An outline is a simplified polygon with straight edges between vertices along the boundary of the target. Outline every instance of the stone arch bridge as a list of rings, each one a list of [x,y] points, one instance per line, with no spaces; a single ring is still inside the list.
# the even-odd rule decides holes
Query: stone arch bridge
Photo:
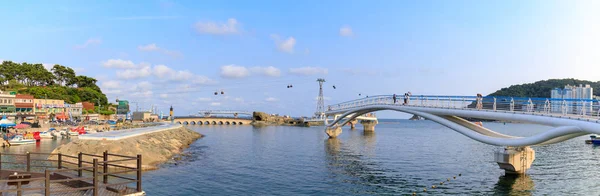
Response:
[[[174,122],[174,123],[178,124],[187,125],[250,125],[252,121],[252,119],[244,118],[238,118],[216,117],[192,117],[188,116],[186,117],[175,117]]]

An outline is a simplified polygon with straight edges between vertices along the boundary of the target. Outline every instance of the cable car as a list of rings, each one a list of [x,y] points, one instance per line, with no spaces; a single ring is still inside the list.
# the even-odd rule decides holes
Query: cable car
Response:
[[[214,95],[218,95],[218,92],[216,91],[215,90]]]
[[[337,86],[333,85],[333,89],[336,89],[336,87]]]

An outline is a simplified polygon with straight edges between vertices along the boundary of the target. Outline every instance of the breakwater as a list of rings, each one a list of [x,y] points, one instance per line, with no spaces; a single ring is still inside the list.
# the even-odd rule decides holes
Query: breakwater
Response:
[[[158,165],[167,161],[187,147],[196,140],[202,137],[202,135],[183,126],[179,125],[166,125],[164,126],[158,126],[147,129],[139,129],[116,131],[97,134],[104,134],[103,137],[95,134],[91,134],[82,138],[60,146],[55,149],[52,153],[60,153],[75,156],[80,152],[88,154],[100,155],[104,152],[129,156],[135,156],[138,154],[142,154],[142,168],[145,170],[157,169]],[[132,161],[124,164],[134,166],[136,163]]]

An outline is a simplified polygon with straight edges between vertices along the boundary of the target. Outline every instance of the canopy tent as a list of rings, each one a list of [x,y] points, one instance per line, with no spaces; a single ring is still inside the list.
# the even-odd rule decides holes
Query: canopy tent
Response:
[[[17,129],[21,129],[30,127],[30,125],[26,124],[19,124],[14,127]]]
[[[5,116],[4,115],[0,121],[0,127],[4,128],[13,127],[17,125],[13,122],[5,118],[7,117]]]

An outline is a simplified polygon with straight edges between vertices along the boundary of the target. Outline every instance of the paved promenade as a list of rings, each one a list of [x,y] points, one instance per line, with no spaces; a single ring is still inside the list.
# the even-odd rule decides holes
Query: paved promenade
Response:
[[[120,130],[105,132],[95,133],[89,134],[79,135],[79,140],[119,140],[142,135],[152,133],[178,128],[182,127],[182,125],[177,124],[163,123],[158,124],[160,125],[147,127]]]

